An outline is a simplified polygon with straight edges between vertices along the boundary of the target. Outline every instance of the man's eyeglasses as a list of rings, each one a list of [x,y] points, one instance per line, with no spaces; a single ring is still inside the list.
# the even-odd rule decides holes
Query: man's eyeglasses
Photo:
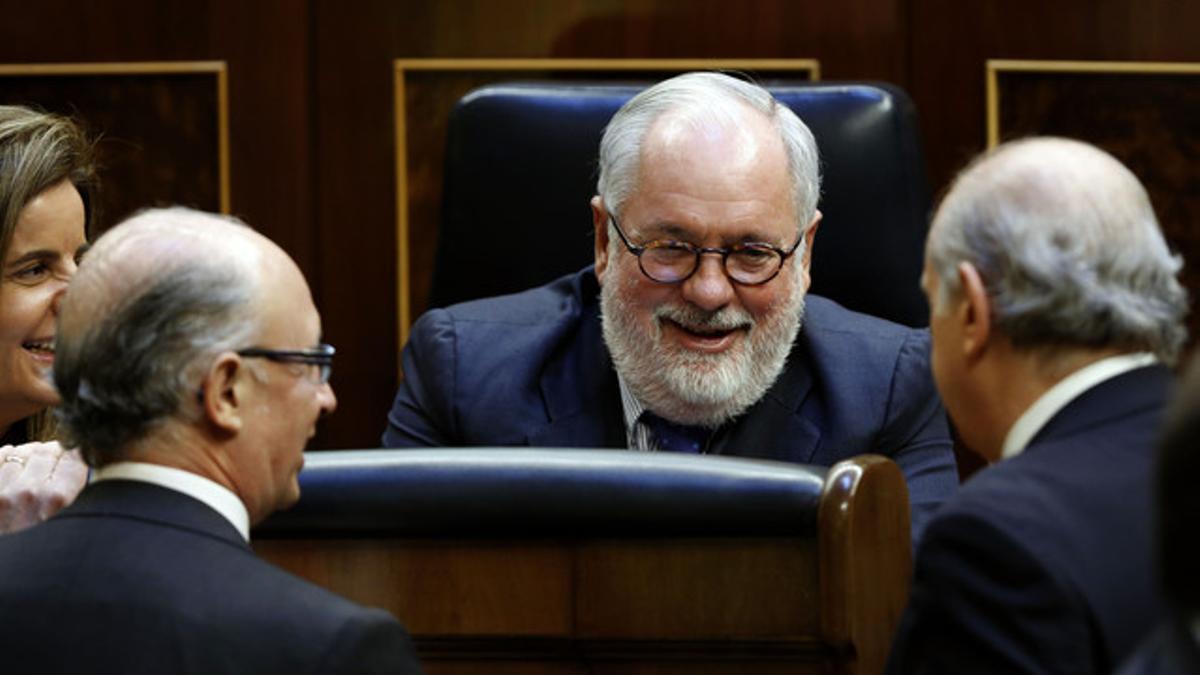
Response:
[[[276,350],[257,347],[252,347],[239,350],[235,353],[243,357],[262,358],[281,363],[292,363],[316,366],[317,370],[319,383],[324,384],[328,382],[331,376],[333,359],[336,349],[331,345],[322,343],[310,350]]]
[[[686,242],[670,240],[655,240],[642,245],[633,245],[620,228],[615,215],[610,214],[614,228],[629,252],[637,257],[641,272],[653,281],[670,284],[680,283],[691,277],[699,267],[700,256],[704,254],[714,254],[722,256],[723,268],[727,276],[733,281],[742,285],[759,285],[767,283],[778,274],[785,260],[795,253],[801,243],[803,231],[791,248],[786,250],[766,243],[739,244],[731,247],[699,247]]]

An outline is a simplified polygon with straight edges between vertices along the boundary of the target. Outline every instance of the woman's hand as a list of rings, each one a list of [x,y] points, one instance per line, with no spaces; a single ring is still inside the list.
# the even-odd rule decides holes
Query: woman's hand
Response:
[[[29,527],[47,519],[72,501],[84,486],[88,475],[88,468],[77,451],[64,449],[56,442],[33,442],[19,445],[0,447],[0,533],[12,532]]]

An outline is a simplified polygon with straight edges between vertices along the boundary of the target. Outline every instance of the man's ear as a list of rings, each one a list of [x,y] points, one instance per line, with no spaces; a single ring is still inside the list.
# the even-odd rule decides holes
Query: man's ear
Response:
[[[971,263],[963,261],[959,263],[957,270],[959,282],[962,290],[962,300],[957,310],[962,329],[964,356],[973,361],[978,359],[985,352],[992,334],[991,327],[991,302],[978,270]]]
[[[246,365],[241,358],[231,352],[225,352],[218,357],[208,371],[202,383],[200,394],[200,401],[203,417],[218,429],[230,434],[234,434],[241,430],[246,406],[246,379],[250,374]]]
[[[813,248],[816,233],[823,217],[822,213],[819,209],[815,211],[813,219],[808,225],[807,229],[804,235],[804,248],[802,260],[802,265],[807,275],[810,273]]]
[[[595,273],[598,280],[602,285],[609,261],[608,250],[609,241],[608,230],[608,215],[601,198],[598,194],[592,198],[590,202],[593,217],[594,235],[594,241]]]

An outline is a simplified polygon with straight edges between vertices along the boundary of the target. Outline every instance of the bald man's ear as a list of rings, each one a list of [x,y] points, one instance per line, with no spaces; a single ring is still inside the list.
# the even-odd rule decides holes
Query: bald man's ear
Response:
[[[990,298],[977,269],[970,262],[960,262],[957,269],[963,299],[956,310],[962,328],[964,356],[970,361],[978,360],[985,352],[992,336],[991,323]]]
[[[593,217],[594,237],[595,274],[600,283],[603,283],[609,260],[608,251],[609,242],[608,229],[608,214],[601,197],[597,195],[592,198],[590,202]]]
[[[238,433],[242,428],[245,409],[245,394],[246,378],[250,375],[247,365],[235,353],[227,352],[220,355],[209,369],[202,384],[200,399],[203,417],[217,429],[231,435]]]

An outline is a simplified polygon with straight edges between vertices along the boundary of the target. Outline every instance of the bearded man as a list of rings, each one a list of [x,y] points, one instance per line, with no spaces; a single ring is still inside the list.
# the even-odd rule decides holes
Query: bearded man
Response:
[[[387,447],[468,446],[610,447],[729,455],[825,465],[866,452],[891,456],[907,475],[915,534],[930,511],[954,490],[957,480],[945,416],[930,377],[928,333],[858,314],[807,293],[813,240],[819,221],[819,157],[812,133],[793,112],[759,87],[719,73],[690,73],[659,83],[627,102],[608,123],[600,146],[598,192],[591,202],[595,232],[595,265],[532,291],[432,310],[417,321],[403,355],[404,376],[382,440]]]

